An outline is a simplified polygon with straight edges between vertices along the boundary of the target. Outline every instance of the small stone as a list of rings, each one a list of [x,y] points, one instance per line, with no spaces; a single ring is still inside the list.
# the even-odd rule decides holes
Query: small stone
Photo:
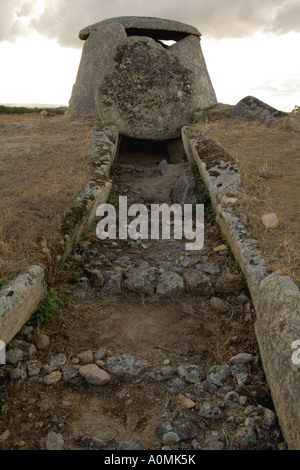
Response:
[[[274,213],[267,213],[269,214],[264,214],[262,217],[262,222],[264,226],[268,229],[272,229],[276,228],[279,224],[279,220],[276,214]]]
[[[128,354],[124,354],[117,356],[112,356],[107,359],[107,367],[109,371],[114,374],[121,375],[125,375],[138,376],[143,374],[149,366],[148,361],[138,358],[136,358]]]
[[[44,377],[43,382],[43,383],[47,385],[51,385],[56,383],[60,381],[62,377],[62,373],[59,371],[54,371]]]
[[[179,391],[184,389],[186,385],[186,383],[183,378],[179,377],[174,377],[167,382],[167,389],[170,394],[174,394],[178,392]]]
[[[280,442],[277,447],[278,447],[278,450],[284,451],[288,450],[288,446],[287,446],[286,442]]]
[[[155,381],[160,382],[166,381],[172,378],[174,375],[176,371],[172,366],[169,366],[167,365],[162,367],[158,370],[154,371],[153,372],[149,374],[149,378]]]
[[[42,365],[40,361],[38,360],[33,359],[26,362],[28,376],[30,377],[35,376],[39,374],[42,368]]]
[[[87,350],[82,352],[77,356],[78,358],[80,363],[85,364],[90,364],[94,362],[94,356],[92,352],[93,351]]]
[[[26,379],[27,375],[26,368],[26,364],[22,363],[19,363],[15,368],[11,370],[10,375],[10,379],[13,380],[22,380]]]
[[[62,375],[62,379],[66,381],[70,380],[78,375],[79,370],[79,366],[74,364],[68,364],[61,367]]]
[[[225,365],[221,365],[213,366],[210,370],[209,374],[207,376],[207,380],[220,387],[222,387],[232,376],[232,374],[230,368],[226,363]]]
[[[190,292],[192,296],[208,296],[213,294],[214,292],[211,281],[208,275],[202,272],[195,269],[186,272],[183,277],[184,277],[187,287]]]
[[[223,274],[222,274],[217,281],[216,284],[215,288],[217,293],[222,294],[236,293],[243,289],[246,285],[244,277],[240,274],[230,273],[231,272],[227,272]]]
[[[170,170],[170,166],[168,162],[165,159],[163,160],[159,163],[158,168],[160,172],[162,175],[166,175]]]
[[[201,406],[200,408],[199,415],[204,418],[209,418],[218,420],[223,418],[224,413],[223,412],[218,405],[214,402],[204,402]]]
[[[154,295],[155,289],[156,279],[155,272],[154,268],[147,266],[141,265],[131,269],[125,274],[126,278],[124,282],[124,287],[131,291],[141,293],[149,296]]]
[[[195,267],[198,271],[204,272],[211,275],[216,275],[220,273],[220,269],[218,265],[215,265],[211,263],[203,264],[198,263]]]
[[[214,252],[218,252],[227,251],[228,248],[227,247],[225,244],[221,244],[223,245],[220,245],[214,248],[213,250]]]
[[[275,412],[267,408],[264,408],[263,411],[264,411],[263,420],[264,424],[269,428],[273,427],[273,426],[277,425],[278,420]]]
[[[247,384],[248,382],[249,374],[245,372],[240,372],[235,374],[235,377],[239,386],[243,386]]]
[[[199,393],[207,392],[212,394],[216,394],[218,390],[218,389],[217,385],[216,385],[209,380],[205,380],[202,382],[196,383],[194,387],[195,387],[196,392]]]
[[[238,201],[238,199],[236,198],[224,196],[223,197],[221,201],[223,203],[227,206],[231,207],[235,205]]]
[[[110,381],[111,379],[110,375],[105,371],[101,369],[95,364],[86,364],[88,365],[81,366],[79,369],[79,374],[83,377],[84,377],[87,382],[94,385],[98,385],[100,386],[104,385]]]
[[[220,313],[224,313],[228,312],[229,308],[227,304],[221,299],[217,297],[212,297],[210,300],[210,306],[216,311]]]
[[[239,403],[240,399],[240,398],[237,392],[233,391],[229,391],[224,397],[224,401],[228,403]]]
[[[49,348],[50,346],[50,341],[49,337],[45,334],[42,334],[37,336],[35,342],[37,350],[44,350]]]
[[[121,271],[117,270],[113,270],[115,271],[108,271],[104,273],[104,284],[102,288],[103,293],[112,294],[116,294],[121,293],[121,287],[122,275]]]
[[[109,444],[113,442],[117,434],[112,433],[111,431],[107,431],[99,428],[95,428],[86,432],[84,435],[79,438],[80,445],[96,450],[105,450]]]
[[[99,360],[102,360],[105,356],[107,354],[107,350],[105,348],[101,348],[95,352],[94,355],[94,360],[95,362]]]
[[[212,431],[206,438],[203,444],[202,450],[214,450],[216,451],[219,450],[223,450],[225,446],[224,442],[224,438],[216,431]]]
[[[58,433],[54,432],[49,432],[45,439],[44,438],[41,442],[41,448],[47,450],[63,450],[64,448],[64,440],[62,435]]]
[[[131,450],[142,450],[140,446],[136,443],[132,441],[123,441],[119,443],[118,451],[119,450],[126,450],[124,451]]]
[[[184,410],[185,409],[193,409],[196,405],[194,401],[187,397],[181,394],[180,393],[177,397],[177,402],[180,408]]]
[[[44,367],[44,371],[47,373],[57,370],[63,365],[67,362],[67,357],[65,354],[61,353],[50,357],[47,361]]]
[[[11,433],[12,432],[8,429],[4,431],[0,436],[0,443],[4,442],[10,437]]]
[[[178,367],[178,372],[180,376],[184,378],[187,382],[194,383],[200,382],[204,380],[205,378],[205,374],[202,369],[198,366],[197,365],[187,364],[188,365],[183,365]]]
[[[234,437],[237,442],[244,447],[246,447],[252,444],[255,444],[257,439],[256,438],[255,429],[251,426],[244,426],[238,430],[235,434]]]
[[[182,296],[185,290],[185,287],[183,279],[180,275],[174,272],[168,271],[162,273],[158,280],[158,283],[156,287],[156,294],[169,297],[178,297]]]
[[[163,423],[157,427],[155,431],[155,435],[164,443],[189,442],[196,438],[198,434],[198,430],[194,423],[191,420],[182,418],[171,422],[167,422]]]
[[[194,266],[198,263],[199,263],[199,258],[195,258],[183,257],[184,258],[180,260],[181,265],[185,268],[193,267]]]
[[[238,364],[246,364],[252,361],[253,361],[254,357],[252,354],[246,353],[240,353],[230,358],[229,362],[235,365]]]

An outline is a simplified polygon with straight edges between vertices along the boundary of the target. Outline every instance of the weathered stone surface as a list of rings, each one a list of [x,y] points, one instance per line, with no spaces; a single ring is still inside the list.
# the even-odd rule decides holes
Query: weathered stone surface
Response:
[[[56,451],[65,449],[64,448],[64,440],[62,434],[51,431],[48,434],[45,438],[41,440],[41,449],[48,450],[52,450]]]
[[[205,374],[201,368],[199,366],[191,364],[187,364],[178,367],[178,372],[180,376],[184,378],[187,382],[194,383],[194,384],[203,381],[205,378]]]
[[[75,84],[74,84],[71,98],[69,103],[68,116],[96,116],[97,112],[95,100],[95,91],[98,86],[112,48],[116,41],[127,37],[124,27],[119,23],[112,23],[104,25],[99,29],[92,29],[84,45],[81,59]]]
[[[131,37],[118,43],[102,76],[101,82],[96,92],[96,100],[98,113],[101,118],[113,123],[118,127],[121,133],[134,138],[164,140],[179,137],[182,126],[188,123],[192,110],[190,105],[192,93],[193,81],[192,73],[172,54],[153,39],[146,37]]]
[[[15,335],[19,332],[21,328],[36,310],[46,291],[45,278],[44,270],[39,266],[31,266],[26,274],[20,275],[14,280],[10,282],[0,289],[0,337],[7,345]]]
[[[152,17],[146,17],[127,16],[123,17],[118,17],[107,19],[86,27],[80,31],[79,35],[80,39],[85,40],[88,38],[91,32],[111,23],[119,23],[124,27],[128,35],[148,36],[155,39],[168,40],[174,40],[176,41],[188,35],[194,35],[200,37],[201,33],[194,27],[181,22],[171,20]]]
[[[267,124],[268,126],[272,126],[284,123],[287,119],[286,113],[279,111],[265,103],[256,98],[252,96],[247,96],[240,101],[237,105],[232,108],[231,114],[248,118],[251,118]]]
[[[174,188],[171,193],[171,202],[180,204],[182,206],[185,204],[199,204],[203,203],[203,187],[199,180],[195,178],[184,173],[178,179],[176,183]]]
[[[130,269],[126,274],[126,278],[124,282],[124,287],[130,290],[135,292],[139,292],[146,295],[153,295],[155,290],[155,285],[156,281],[155,272],[154,268],[148,267],[140,266],[135,268]]]
[[[188,289],[193,296],[208,296],[214,294],[214,289],[208,275],[197,270],[193,269],[194,270],[187,271],[183,276],[185,280]]]
[[[114,374],[120,375],[124,375],[137,376],[141,375],[145,372],[149,365],[148,361],[138,358],[136,358],[128,354],[122,354],[124,355],[114,356],[108,357],[107,362],[107,367],[109,371]]]
[[[100,386],[104,385],[110,381],[110,375],[105,371],[101,369],[95,364],[86,364],[88,365],[81,366],[79,369],[79,374],[83,377],[84,377],[87,382],[94,385],[98,385]]]
[[[212,297],[210,300],[210,306],[216,311],[222,313],[226,313],[229,309],[229,308],[225,301],[217,297]]]
[[[169,271],[165,271],[167,272],[162,273],[158,280],[158,283],[156,287],[156,293],[163,296],[171,297],[175,297],[182,296],[184,292],[185,288],[183,278],[179,274]]]
[[[195,438],[198,434],[198,430],[195,424],[191,420],[187,419],[179,419],[171,422],[167,422],[163,423],[157,427],[155,431],[155,435],[164,443],[188,442]]]
[[[300,380],[299,368],[300,366],[297,352],[300,348],[295,342],[300,340],[300,295],[299,290],[290,277],[281,275],[277,273],[273,273],[261,282],[260,299],[255,329],[263,365],[272,394],[272,397],[282,432],[290,450],[300,450],[300,444],[299,430],[300,424],[299,400]]]
[[[246,287],[245,281],[244,277],[240,274],[239,274],[227,272],[220,276],[217,282],[215,287],[217,292],[221,294],[233,293],[238,292],[244,288]]]

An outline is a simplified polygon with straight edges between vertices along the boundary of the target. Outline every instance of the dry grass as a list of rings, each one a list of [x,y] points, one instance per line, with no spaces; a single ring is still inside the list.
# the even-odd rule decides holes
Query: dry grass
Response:
[[[32,263],[43,262],[40,245],[40,240],[45,239],[50,247],[58,231],[62,215],[76,197],[88,179],[90,156],[88,150],[90,127],[89,122],[70,121],[64,117],[55,117],[48,119],[41,119],[40,115],[30,115],[26,116],[0,116],[0,195],[1,201],[0,224],[0,275],[10,278],[20,273]]]
[[[300,133],[284,128],[270,128],[265,125],[242,118],[231,117],[228,112],[223,114],[219,112],[214,121],[207,124],[197,124],[204,135],[220,142],[223,147],[236,159],[247,194],[241,205],[241,209],[248,215],[254,237],[258,240],[260,248],[269,264],[272,270],[278,270],[291,276],[298,285],[300,284],[300,240],[299,227],[300,223],[299,210],[300,190],[299,186],[300,176]],[[267,230],[262,223],[261,218],[263,213],[275,212],[280,220],[279,226],[272,230]]]

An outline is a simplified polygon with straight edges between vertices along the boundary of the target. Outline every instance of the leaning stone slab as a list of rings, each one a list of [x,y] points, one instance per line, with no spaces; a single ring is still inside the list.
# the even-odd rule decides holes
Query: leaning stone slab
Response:
[[[255,329],[264,370],[265,371],[282,432],[290,450],[300,450],[300,410],[299,406],[300,398],[300,309],[300,294],[299,290],[290,277],[281,275],[277,273],[273,273],[262,281],[260,289],[260,302],[257,311],[257,318]],[[294,341],[298,344],[293,347]]]
[[[119,23],[109,23],[98,29],[91,29],[88,38],[84,44],[82,56],[77,75],[76,81],[73,87],[72,94],[69,104],[68,115],[73,117],[78,116],[97,116],[97,111],[95,101],[95,91],[99,85],[102,74],[107,64],[107,60],[110,54],[110,51],[116,41],[123,39],[127,37],[124,27]]]
[[[272,107],[256,98],[252,96],[247,96],[240,101],[237,105],[232,108],[231,113],[233,115],[239,116],[256,120],[261,122],[269,126],[281,125],[287,123],[288,119],[288,115],[287,114]]]
[[[0,339],[7,344],[19,331],[37,309],[46,292],[45,273],[41,266],[31,266],[26,274],[22,274],[0,289]]]

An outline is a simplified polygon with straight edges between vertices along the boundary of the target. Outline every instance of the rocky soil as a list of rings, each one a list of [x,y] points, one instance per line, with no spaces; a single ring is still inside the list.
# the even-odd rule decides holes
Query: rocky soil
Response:
[[[7,348],[7,364],[0,367],[0,449],[51,449],[196,450],[281,449],[285,447],[261,364],[253,326],[255,314],[244,279],[214,220],[203,187],[198,193],[206,206],[205,245],[201,251],[185,251],[184,240],[112,240],[100,241],[92,230],[78,244],[57,276],[55,287],[62,299],[69,298],[54,321],[40,325],[27,325]],[[152,203],[167,202],[178,178],[184,174],[193,177],[188,163],[160,164],[165,155],[148,155],[132,152],[121,154],[113,169],[114,188],[109,201],[116,205],[119,195],[128,196],[128,204],[143,203],[149,208]]]

